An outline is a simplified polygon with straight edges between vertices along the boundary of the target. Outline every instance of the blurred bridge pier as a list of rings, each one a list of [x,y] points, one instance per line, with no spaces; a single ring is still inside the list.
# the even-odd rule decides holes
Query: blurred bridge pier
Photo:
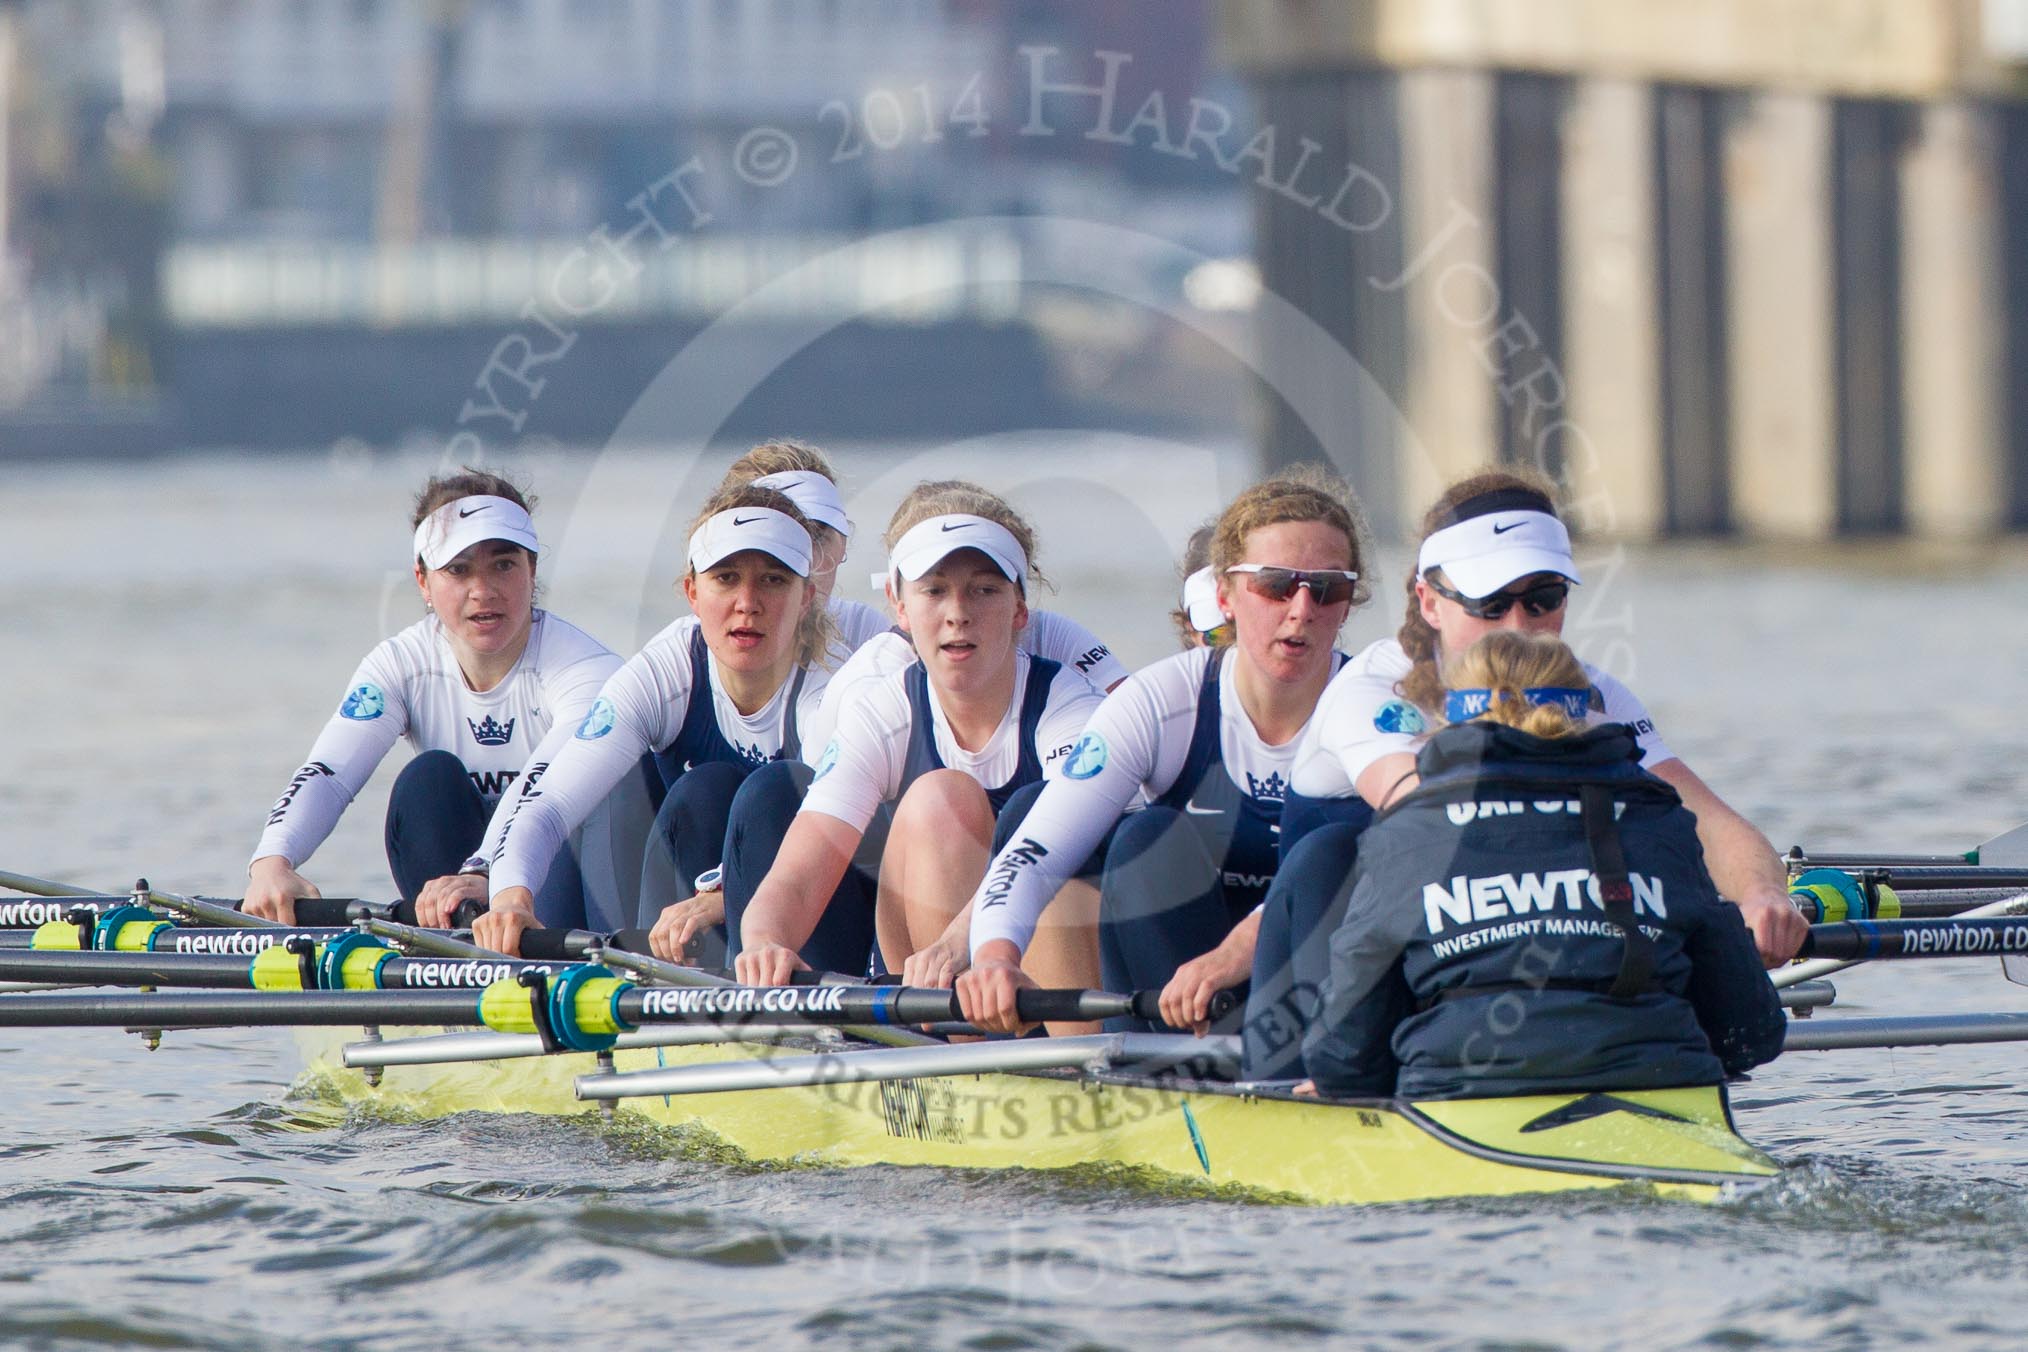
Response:
[[[1331,453],[1355,479],[1382,529],[1410,527],[1439,484],[1472,465],[1533,462],[1565,481],[1577,522],[1602,536],[1733,533],[1781,540],[1896,532],[1960,541],[2028,525],[2028,105],[2028,0],[1518,0],[1472,5],[1414,0],[1222,0],[1221,42],[1256,94],[1254,128],[1274,126],[1280,148],[1307,137],[1338,176],[1349,159],[1391,193],[1386,212],[1307,204],[1289,183],[1255,180],[1257,252],[1265,288],[1301,309],[1365,368],[1384,399],[1340,397],[1349,422],[1330,429],[1304,427],[1288,394],[1331,369],[1298,343],[1263,336],[1261,441],[1271,463]]]

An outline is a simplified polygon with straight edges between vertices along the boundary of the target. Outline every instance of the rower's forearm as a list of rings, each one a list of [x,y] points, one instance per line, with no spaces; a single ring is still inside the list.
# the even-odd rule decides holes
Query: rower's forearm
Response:
[[[799,951],[813,933],[820,914],[805,914],[805,909],[786,887],[770,887],[764,883],[746,909],[741,920],[741,948],[747,952],[774,944]]]
[[[1714,812],[1708,810],[1698,818],[1698,833],[1707,858],[1707,865],[1720,894],[1736,902],[1786,894],[1786,870],[1772,844],[1760,830],[1727,807]]]
[[[1235,925],[1221,945],[1236,959],[1242,959],[1250,965],[1257,947],[1258,937],[1263,912],[1261,908],[1257,908]]]

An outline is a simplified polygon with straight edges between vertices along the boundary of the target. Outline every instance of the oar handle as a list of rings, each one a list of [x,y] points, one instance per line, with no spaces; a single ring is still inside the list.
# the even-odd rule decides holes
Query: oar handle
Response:
[[[520,937],[520,954],[525,958],[544,961],[572,961],[582,959],[594,945],[646,955],[651,952],[646,929],[628,929],[606,934],[571,928],[540,928],[524,930]]]
[[[412,927],[419,927],[415,903],[405,899],[388,902],[375,902],[354,898],[298,898],[295,903],[296,925],[303,927],[344,927],[362,919],[389,921]],[[457,906],[451,917],[450,929],[467,929],[488,908],[483,900],[469,899]]]

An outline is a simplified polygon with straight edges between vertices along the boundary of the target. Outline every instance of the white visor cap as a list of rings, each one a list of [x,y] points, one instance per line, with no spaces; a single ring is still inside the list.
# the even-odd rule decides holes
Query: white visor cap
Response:
[[[688,557],[693,572],[704,572],[739,552],[756,550],[773,557],[799,576],[808,578],[811,561],[811,537],[805,527],[783,512],[767,507],[749,507],[724,510],[706,519],[689,538]]]
[[[1225,617],[1218,604],[1216,578],[1212,568],[1207,566],[1192,573],[1185,580],[1182,591],[1182,603],[1192,627],[1202,633],[1211,631],[1225,623]]]
[[[427,515],[414,531],[414,551],[428,569],[442,568],[471,546],[491,539],[518,545],[533,554],[540,552],[530,514],[509,499],[488,495],[474,495],[448,502]]]
[[[772,489],[786,495],[807,519],[831,527],[841,535],[850,537],[851,524],[836,486],[830,479],[815,471],[795,470],[763,476],[752,481],[755,486]]]
[[[891,571],[910,581],[918,580],[951,553],[965,549],[983,551],[1005,577],[1024,587],[1028,569],[1027,555],[1012,533],[1003,526],[982,517],[965,513],[931,517],[908,530],[897,542],[890,557]]]
[[[1491,511],[1434,532],[1422,545],[1417,562],[1418,575],[1441,566],[1449,582],[1460,594],[1477,601],[1522,578],[1541,573],[1558,574],[1573,583],[1582,582],[1572,558],[1569,534],[1563,522],[1549,513],[1530,510]]]

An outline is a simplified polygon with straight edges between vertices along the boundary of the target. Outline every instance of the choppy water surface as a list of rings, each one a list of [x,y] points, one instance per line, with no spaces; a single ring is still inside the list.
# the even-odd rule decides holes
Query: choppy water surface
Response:
[[[486,1346],[585,1337],[878,1347],[1020,1347],[1423,1342],[1466,1347],[2016,1345],[2028,1313],[2015,1262],[2028,1237],[2028,1091],[2020,1047],[1795,1054],[1736,1095],[1747,1134],[1795,1166],[1773,1190],[1712,1210],[1612,1197],[1327,1211],[1148,1196],[1087,1181],[893,1170],[767,1171],[731,1166],[670,1135],[574,1120],[484,1117],[417,1123],[350,1117],[288,1095],[301,1060],[288,1033],[181,1033],[152,1055],[123,1034],[0,1032],[0,1342],[32,1344]],[[177,891],[231,891],[261,820],[361,653],[418,611],[403,574],[403,496],[428,465],[391,458],[287,461],[207,458],[125,468],[0,467],[8,583],[0,692],[0,867],[111,888],[144,874]],[[1783,846],[1961,849],[2028,817],[2028,721],[2013,716],[2028,634],[2017,613],[2028,568],[2016,553],[1967,570],[1864,553],[1797,561],[1700,547],[1599,557],[1573,631],[1592,656],[1626,667],[1678,751]],[[1138,663],[1167,650],[1168,561],[1187,529],[1237,483],[1241,461],[1201,450],[1086,439],[846,455],[857,520],[873,527],[915,478],[963,473],[1012,488],[1039,521],[1058,599]],[[703,483],[690,456],[638,453],[535,464],[549,604],[625,649],[673,617],[670,550]],[[1990,962],[1951,960],[1846,973],[1836,1014],[2028,1009]],[[307,871],[333,893],[388,894],[377,841],[386,770]],[[847,593],[880,558],[868,537],[841,573]],[[1384,602],[1347,630],[1355,644],[1392,627]],[[1402,551],[1392,549],[1380,592],[1398,593]]]

